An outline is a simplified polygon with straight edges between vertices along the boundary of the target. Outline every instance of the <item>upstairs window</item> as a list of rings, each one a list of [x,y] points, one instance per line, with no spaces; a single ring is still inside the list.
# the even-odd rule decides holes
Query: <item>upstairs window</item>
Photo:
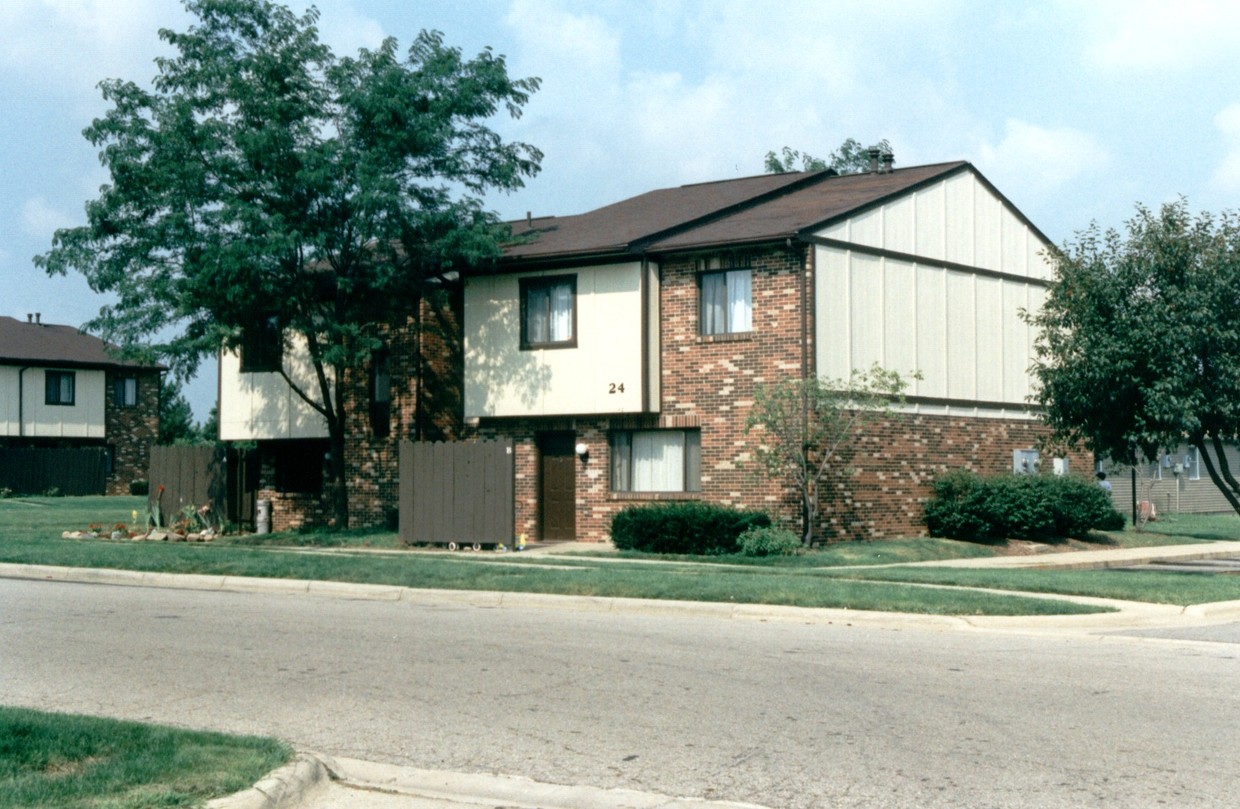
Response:
[[[705,335],[744,333],[752,330],[752,273],[747,256],[725,256],[699,261],[700,283],[700,334]]]
[[[46,405],[65,406],[73,406],[75,402],[75,373],[70,371],[49,371],[45,371],[45,401]]]
[[[283,357],[283,338],[278,316],[272,315],[260,319],[253,327],[244,328],[240,350],[240,369],[242,373],[261,372],[277,372],[281,370]]]
[[[132,376],[121,376],[115,378],[114,387],[114,402],[117,407],[134,407],[137,403],[137,378]]]
[[[576,275],[542,278],[524,278],[519,281],[520,294],[521,350],[546,348],[576,348]]]
[[[390,432],[390,420],[392,397],[390,363],[390,353],[386,348],[372,352],[370,382],[371,387],[370,406],[370,414],[372,431],[375,436],[381,438],[387,437]]]
[[[700,492],[701,464],[700,431],[696,430],[613,431],[610,438],[611,470],[611,490],[619,492]]]

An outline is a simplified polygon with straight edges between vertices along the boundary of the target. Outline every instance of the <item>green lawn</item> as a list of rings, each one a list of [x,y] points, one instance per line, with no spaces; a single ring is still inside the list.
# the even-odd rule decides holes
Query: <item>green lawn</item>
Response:
[[[269,739],[180,730],[166,727],[0,706],[0,805],[8,809],[146,809],[201,806],[204,802],[250,787],[265,774],[291,760],[292,751],[281,742]]]
[[[1065,614],[1095,610],[1061,601],[926,587],[933,584],[1107,597],[1177,604],[1240,599],[1240,578],[1108,571],[1007,571],[932,569],[899,566],[921,560],[992,555],[1001,550],[995,546],[928,539],[841,543],[795,557],[756,560],[743,557],[657,557],[615,553],[548,557],[513,553],[373,552],[400,547],[394,533],[378,531],[299,533],[217,539],[209,543],[105,541],[60,539],[62,531],[131,521],[143,498],[90,498],[31,498],[0,500],[0,562],[369,583],[413,587],[770,604],[961,615]],[[1240,534],[1240,518],[1179,518],[1156,523],[1157,530],[1099,535],[1094,543],[1065,542],[1063,548],[1197,542]],[[868,571],[846,566],[888,565]]]

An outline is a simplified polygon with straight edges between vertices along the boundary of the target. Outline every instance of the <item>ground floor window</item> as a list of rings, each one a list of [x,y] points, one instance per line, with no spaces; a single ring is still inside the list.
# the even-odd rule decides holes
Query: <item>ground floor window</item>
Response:
[[[642,431],[614,431],[610,438],[611,472],[611,490],[619,492],[700,492],[701,464],[700,430],[647,430]]]
[[[324,465],[326,454],[329,448],[328,442],[315,440],[300,441],[273,442],[267,446],[274,456],[275,487],[278,491],[286,493],[319,494],[323,489]]]

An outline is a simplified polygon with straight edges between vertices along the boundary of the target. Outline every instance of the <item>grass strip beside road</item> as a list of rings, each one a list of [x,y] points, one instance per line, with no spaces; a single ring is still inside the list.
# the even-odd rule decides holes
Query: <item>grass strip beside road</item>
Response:
[[[132,809],[151,807],[191,807],[251,787],[265,774],[291,760],[292,750],[277,740],[174,729],[168,727],[0,706],[0,804],[9,809]]]
[[[912,583],[1085,596],[1181,606],[1240,600],[1240,576],[1153,571],[1100,569],[1096,570],[1020,570],[911,567],[893,567],[881,569],[856,570],[832,574],[856,581],[879,581],[895,583]]]
[[[579,557],[560,565],[544,560],[530,565],[522,554],[462,554],[403,553],[397,554],[303,553],[284,548],[230,546],[224,543],[182,543],[60,539],[61,530],[79,529],[92,522],[108,525],[127,520],[140,498],[37,498],[26,501],[0,500],[0,562],[179,573],[333,581],[458,590],[477,590],[838,608],[952,615],[1025,615],[1097,612],[1095,608],[1054,600],[929,588],[904,584],[833,579],[816,570],[773,566],[731,567],[703,564],[662,565],[636,561],[605,561]],[[375,535],[375,545],[390,544],[392,536]]]

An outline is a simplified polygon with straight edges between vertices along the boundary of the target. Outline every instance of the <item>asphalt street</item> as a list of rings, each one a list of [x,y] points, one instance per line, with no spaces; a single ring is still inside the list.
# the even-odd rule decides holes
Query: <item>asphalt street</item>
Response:
[[[932,807],[1231,806],[1240,787],[1240,750],[1235,743],[1235,719],[1240,708],[1240,645],[1105,634],[1044,635],[772,621],[365,601],[313,596],[183,591],[0,579],[0,693],[7,704],[280,736],[299,747],[333,755],[440,770],[525,776],[544,783],[580,784],[791,807],[927,806]]]

